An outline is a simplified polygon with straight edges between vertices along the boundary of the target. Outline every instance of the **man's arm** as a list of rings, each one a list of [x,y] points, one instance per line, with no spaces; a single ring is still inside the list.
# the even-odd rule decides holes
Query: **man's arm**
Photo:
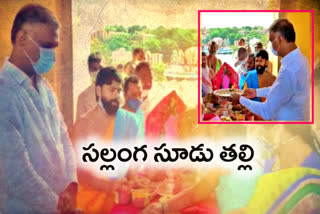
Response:
[[[265,87],[267,88],[262,88],[256,89],[257,97],[268,97],[268,93],[270,92],[271,88],[272,87]]]
[[[3,102],[0,106],[0,147],[1,145],[0,154],[0,181],[1,185],[5,190],[9,198],[15,198],[36,210],[49,213],[56,211],[56,208],[58,196],[57,195],[40,175],[35,170],[30,160],[29,152],[25,144],[25,135],[21,132],[22,124],[17,108],[13,102]],[[9,101],[5,97],[1,96],[1,100]],[[2,95],[6,96],[3,92]]]
[[[270,120],[275,112],[282,105],[290,100],[296,90],[296,79],[293,73],[286,72],[286,76],[279,74],[278,79],[273,86],[268,88],[264,89],[257,90],[257,96],[260,97],[265,95],[266,91],[270,92],[269,93],[266,102],[263,103],[250,100],[244,97],[240,97],[240,103],[249,109],[251,112],[260,116],[266,120]]]
[[[78,162],[77,169],[77,176],[80,184],[84,185],[88,185],[93,188],[97,189],[101,191],[109,192],[113,190],[114,188],[113,189],[114,182],[113,182],[106,177],[107,178],[102,178],[94,175],[91,171],[82,164]],[[76,159],[82,161],[80,157],[81,153],[81,148],[79,148],[79,143],[82,142],[87,141],[88,127],[87,129],[88,123],[84,118],[80,118],[75,124],[72,129],[72,131],[71,138],[73,147],[75,151]],[[92,166],[87,166],[90,167]]]
[[[61,143],[63,144],[63,148],[65,156],[66,167],[67,181],[71,183],[72,182],[77,182],[76,163],[75,155],[74,152],[70,139],[68,135],[68,132],[66,127],[62,116],[60,112],[58,110],[57,114],[60,121],[61,139]]]

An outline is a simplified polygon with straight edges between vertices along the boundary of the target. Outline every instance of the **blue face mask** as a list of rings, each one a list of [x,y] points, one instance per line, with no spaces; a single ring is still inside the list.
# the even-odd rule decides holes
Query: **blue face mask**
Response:
[[[39,48],[40,52],[40,57],[38,61],[37,62],[33,62],[29,55],[24,51],[25,54],[30,61],[36,73],[39,74],[39,75],[48,73],[52,68],[54,66],[55,60],[55,52],[53,48],[43,48],[38,45],[31,37],[29,37],[32,42]]]
[[[128,101],[128,106],[132,109],[136,111],[138,110],[142,103],[142,101],[136,99],[130,98]]]
[[[271,44],[271,49],[272,53],[276,56],[278,56],[278,52],[274,49],[272,43]],[[276,40],[276,39],[275,38],[275,40]]]
[[[271,45],[271,50],[274,55],[277,56],[278,56],[278,54],[276,50],[274,50],[274,49]]]

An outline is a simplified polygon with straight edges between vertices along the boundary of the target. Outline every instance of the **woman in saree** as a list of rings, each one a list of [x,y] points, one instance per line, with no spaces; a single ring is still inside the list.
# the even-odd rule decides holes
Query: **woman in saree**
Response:
[[[213,90],[224,89],[231,88],[235,88],[239,89],[239,77],[238,75],[230,65],[224,62],[215,76],[212,82],[213,88]]]

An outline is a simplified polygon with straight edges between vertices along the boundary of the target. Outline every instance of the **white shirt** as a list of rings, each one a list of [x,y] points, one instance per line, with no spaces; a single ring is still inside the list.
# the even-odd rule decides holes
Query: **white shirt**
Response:
[[[209,78],[209,71],[208,67],[206,68],[202,68],[202,78],[206,79],[208,82],[212,82],[211,81]],[[211,87],[207,85],[202,82],[202,87],[204,91],[205,94],[212,93],[212,87]]]
[[[257,89],[257,97],[267,97],[266,101],[262,103],[250,100],[243,97],[240,98],[240,103],[246,107],[252,112],[260,116],[266,120],[289,121],[310,121],[310,77],[309,64],[307,59],[300,51],[298,47],[284,57],[281,61],[282,65],[281,65],[278,77],[272,86],[267,88]]]
[[[52,91],[45,79],[37,75],[37,84],[39,92],[32,87],[30,78],[18,68],[6,60],[3,67],[0,71],[0,183],[0,213],[55,213],[58,199],[58,194],[64,190],[70,182],[76,181],[76,168],[73,151],[62,116],[58,108]]]
[[[247,59],[245,59],[243,60],[238,62],[238,64],[236,68],[236,71],[239,76],[239,77],[244,73],[245,67],[245,66]]]

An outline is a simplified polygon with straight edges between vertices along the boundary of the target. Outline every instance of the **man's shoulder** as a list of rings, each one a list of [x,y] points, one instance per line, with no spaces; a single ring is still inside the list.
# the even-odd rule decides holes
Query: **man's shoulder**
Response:
[[[91,96],[95,95],[95,84],[94,86],[93,84],[89,86],[83,91],[79,94],[79,99],[83,99],[91,95]]]
[[[85,113],[81,115],[80,115],[79,119],[77,119],[76,123],[79,122],[79,124],[88,124],[93,120],[91,119],[94,113],[95,109],[96,108],[92,108],[92,109]]]
[[[1,74],[0,77],[0,93],[1,109],[5,107],[9,107],[16,102],[18,93],[19,95],[19,87],[16,86],[18,85],[12,82],[11,82],[4,78],[1,78]]]

